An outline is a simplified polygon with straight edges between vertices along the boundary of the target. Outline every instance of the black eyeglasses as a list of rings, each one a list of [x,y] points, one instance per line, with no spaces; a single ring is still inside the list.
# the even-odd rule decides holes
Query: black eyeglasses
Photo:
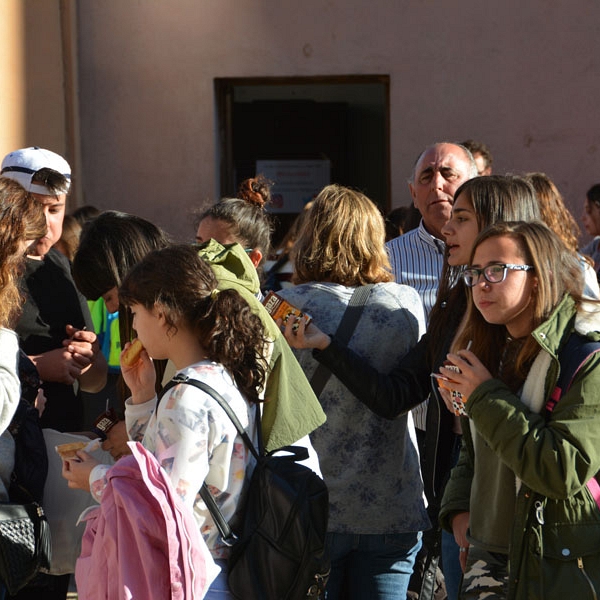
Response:
[[[534,269],[534,267],[529,265],[503,264],[502,263],[489,265],[483,268],[477,268],[471,267],[464,270],[462,276],[465,283],[468,287],[473,287],[478,283],[481,273],[487,282],[492,283],[499,283],[505,281],[507,270],[528,271]]]

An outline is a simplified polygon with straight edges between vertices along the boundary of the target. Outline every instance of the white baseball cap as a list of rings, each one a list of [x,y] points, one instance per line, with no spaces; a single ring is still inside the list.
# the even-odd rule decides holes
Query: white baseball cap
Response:
[[[50,169],[64,176],[67,182],[61,193],[68,193],[71,180],[71,169],[69,163],[60,155],[49,150],[36,147],[29,147],[11,152],[3,159],[1,167],[1,176],[15,180],[19,183],[29,192],[52,196],[56,191],[52,191],[42,184],[38,183],[32,183],[33,176],[41,169]]]

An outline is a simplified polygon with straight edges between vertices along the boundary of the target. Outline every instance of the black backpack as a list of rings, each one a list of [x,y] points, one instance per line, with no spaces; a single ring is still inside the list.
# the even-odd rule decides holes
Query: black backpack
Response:
[[[329,501],[326,485],[311,469],[297,462],[308,458],[308,450],[302,447],[289,446],[267,453],[263,451],[259,420],[258,427],[259,451],[255,448],[230,406],[217,392],[204,382],[178,375],[166,385],[161,395],[168,389],[180,383],[194,385],[214,398],[227,414],[257,461],[249,486],[245,493],[244,503],[234,518],[233,530],[223,517],[206,485],[201,486],[200,494],[212,516],[224,542],[231,547],[228,569],[228,584],[232,595],[237,599],[250,600],[294,600],[322,598],[331,566],[325,542],[328,521]]]

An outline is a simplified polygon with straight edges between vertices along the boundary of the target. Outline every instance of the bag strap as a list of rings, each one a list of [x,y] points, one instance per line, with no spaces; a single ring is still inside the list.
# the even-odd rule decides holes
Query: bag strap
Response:
[[[200,496],[205,503],[218,530],[224,544],[230,547],[234,545],[238,539],[236,535],[232,530],[215,501],[206,483],[203,483],[199,491]]]
[[[181,374],[177,374],[164,387],[160,394],[156,407],[167,391],[179,384],[188,384],[200,389],[212,397],[225,412],[231,421],[247,447],[258,461],[263,452],[260,433],[260,426],[257,427],[259,434],[259,449],[257,450],[241,424],[234,411],[223,397],[209,385],[202,381]],[[260,425],[260,418],[256,424]],[[259,415],[258,409],[256,414]],[[256,405],[257,410],[259,405]]]
[[[256,404],[258,438],[259,442],[259,450],[256,449],[233,410],[224,398],[211,386],[200,380],[189,377],[179,373],[165,385],[161,392],[157,402],[157,409],[160,401],[167,391],[180,384],[189,384],[205,392],[215,400],[228,416],[247,447],[258,461],[263,453],[259,408]],[[238,539],[217,505],[205,481],[198,492],[205,503],[225,545],[232,546]]]
[[[547,416],[551,414],[557,404],[570,388],[575,377],[583,365],[593,355],[600,352],[600,342],[591,341],[578,334],[573,333],[560,351],[558,357],[561,369],[557,383],[546,405]],[[586,484],[600,510],[600,486],[597,481],[596,477],[592,477]]]
[[[235,427],[247,447],[258,462],[264,454],[261,429],[260,412],[258,404],[256,406],[256,416],[258,444],[258,451],[255,447],[239,421],[233,410],[227,402],[214,388],[202,381],[184,375],[179,373],[165,385],[158,398],[157,407],[160,401],[167,391],[180,384],[187,384],[195,386],[211,396],[225,412]],[[207,508],[218,530],[224,544],[228,546],[234,545],[238,538],[229,525],[215,501],[206,483],[202,483],[199,493]],[[289,459],[295,461],[308,459],[308,449],[291,446],[287,446],[270,452],[270,454],[284,450],[290,454]]]
[[[340,344],[346,346],[350,340],[359,320],[363,310],[370,296],[374,284],[369,284],[357,287],[354,291],[337,329],[335,335]],[[325,365],[319,363],[310,381],[310,384],[316,396],[319,397],[330,377],[332,373]]]
[[[585,362],[594,354],[600,351],[600,342],[591,341],[583,337],[576,333],[573,333],[558,354],[558,359],[560,366],[560,373],[555,387],[545,407],[548,414],[552,412],[558,402],[567,392],[570,388],[575,377]]]
[[[435,595],[437,582],[436,578],[441,554],[441,540],[442,532],[439,526],[434,530],[428,530],[427,535],[429,543],[426,543],[424,538],[424,544],[427,548],[427,555],[422,575],[421,588],[419,593],[418,600],[435,600]]]
[[[427,557],[424,572],[423,572],[421,588],[418,598],[420,600],[434,600],[437,581],[436,582],[437,571],[440,559],[439,553],[437,554],[428,554]]]

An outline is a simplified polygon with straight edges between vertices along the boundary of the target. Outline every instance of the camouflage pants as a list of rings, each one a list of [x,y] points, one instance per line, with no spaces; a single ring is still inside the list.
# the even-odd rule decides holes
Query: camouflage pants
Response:
[[[469,549],[466,570],[463,579],[459,596],[460,600],[504,600],[506,597],[508,577],[507,568],[507,557],[501,554],[488,552],[472,545]]]

